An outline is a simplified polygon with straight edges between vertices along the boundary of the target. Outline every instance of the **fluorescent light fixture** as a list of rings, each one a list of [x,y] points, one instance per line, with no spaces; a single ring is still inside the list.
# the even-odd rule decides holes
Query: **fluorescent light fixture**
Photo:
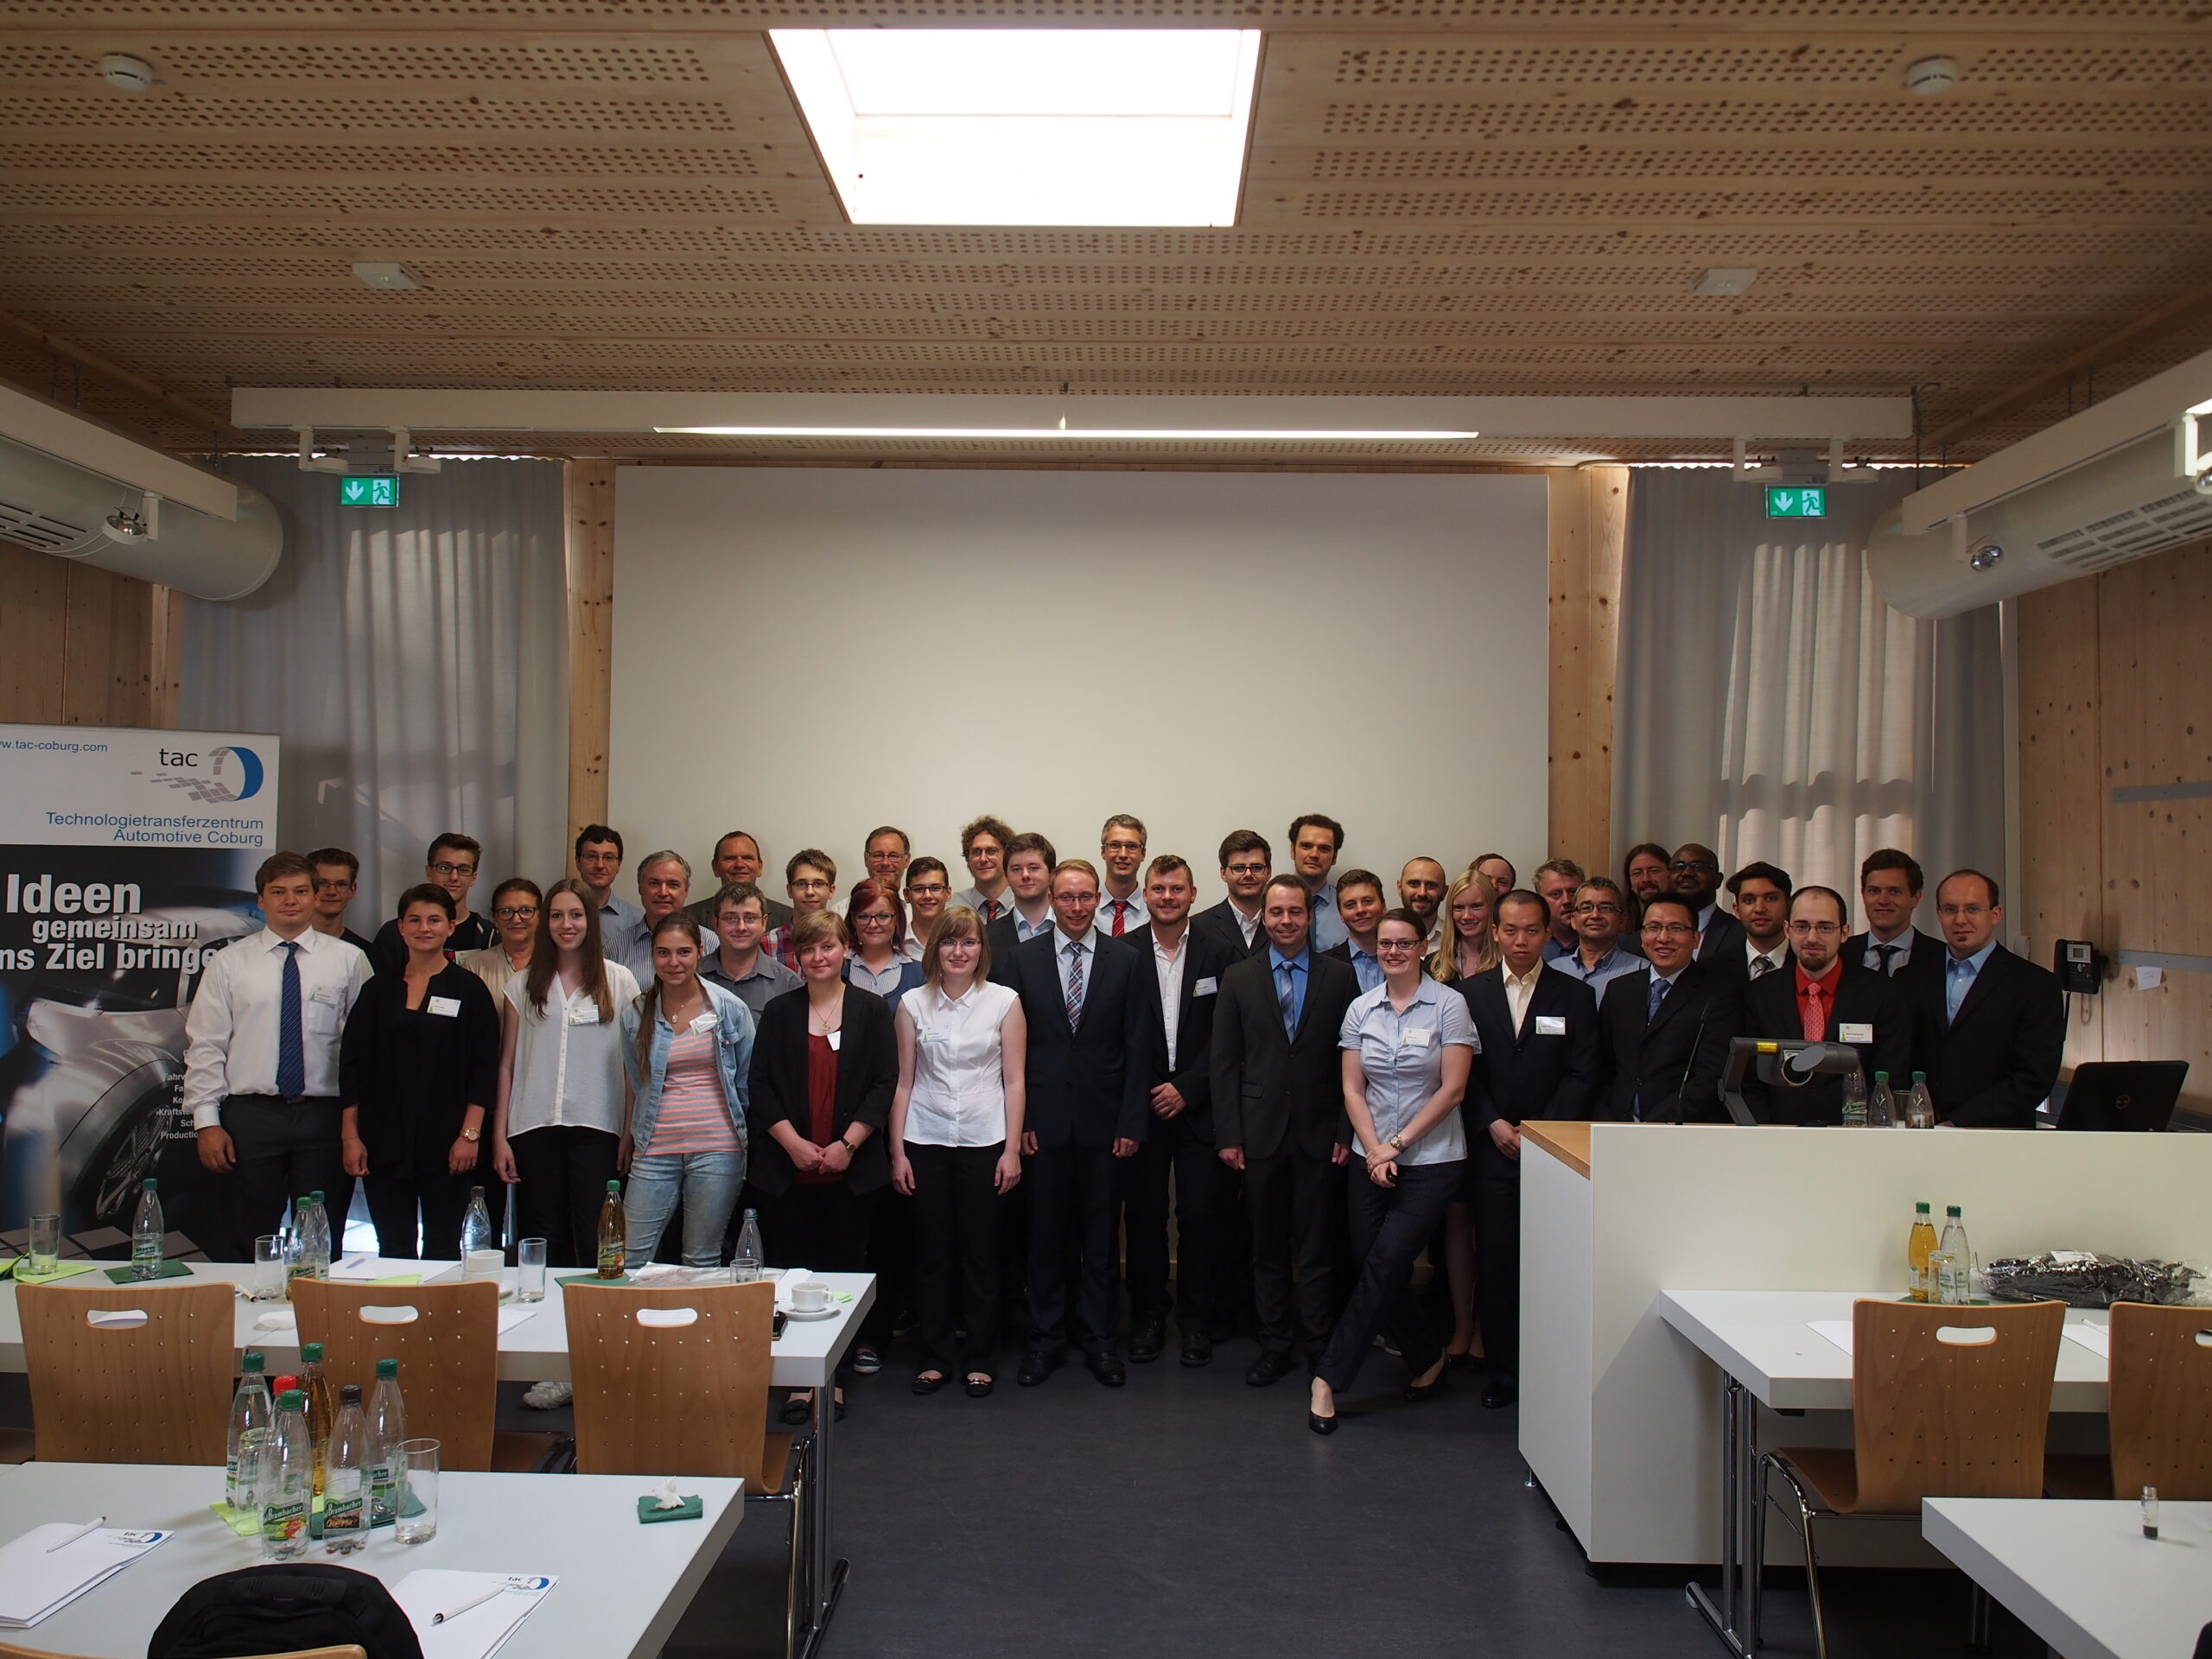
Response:
[[[829,439],[1043,440],[1198,442],[1459,442],[1479,437],[1477,431],[1437,430],[1301,430],[1298,429],[1005,428],[731,426],[654,427],[656,434],[737,437],[775,437]]]
[[[1255,30],[771,30],[772,42],[816,145],[854,224],[1224,226],[1236,222],[1262,35]]]

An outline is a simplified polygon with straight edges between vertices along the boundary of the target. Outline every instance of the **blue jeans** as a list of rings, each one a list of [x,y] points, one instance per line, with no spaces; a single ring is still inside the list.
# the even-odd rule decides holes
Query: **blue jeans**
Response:
[[[728,1152],[632,1156],[624,1197],[627,1219],[626,1256],[630,1264],[641,1267],[651,1262],[673,1208],[680,1195],[683,1214],[682,1257],[686,1267],[721,1266],[721,1249],[742,1185],[743,1153],[734,1149]]]

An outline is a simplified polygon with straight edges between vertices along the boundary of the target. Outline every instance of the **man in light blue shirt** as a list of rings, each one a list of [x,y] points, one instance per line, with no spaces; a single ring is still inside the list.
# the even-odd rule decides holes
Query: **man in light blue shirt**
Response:
[[[1617,884],[1603,876],[1586,879],[1574,891],[1569,913],[1577,936],[1577,949],[1553,961],[1552,965],[1589,985],[1593,995],[1602,1001],[1605,988],[1614,978],[1642,969],[1643,960],[1621,946],[1620,938],[1627,906]]]
[[[1311,895],[1312,921],[1309,934],[1313,949],[1326,951],[1344,942],[1347,931],[1340,915],[1337,886],[1328,877],[1341,852],[1344,831],[1340,823],[1325,815],[1308,813],[1294,819],[1288,831],[1294,869],[1307,883]]]
[[[1535,892],[1544,899],[1549,913],[1552,930],[1541,953],[1541,961],[1560,966],[1577,951],[1578,941],[1572,906],[1586,874],[1581,866],[1571,859],[1557,858],[1541,864],[1533,874]],[[1602,987],[1593,987],[1593,993],[1601,994]]]
[[[1344,935],[1335,945],[1325,948],[1323,953],[1348,962],[1354,970],[1363,994],[1383,983],[1383,972],[1377,952],[1377,930],[1387,905],[1380,876],[1362,868],[1349,871],[1335,883],[1336,911],[1343,923]]]
[[[1947,956],[1945,963],[1946,1023],[1956,1020],[1960,1008],[1975,981],[1996,948],[1997,940],[1993,937],[1977,950],[1967,957]]]

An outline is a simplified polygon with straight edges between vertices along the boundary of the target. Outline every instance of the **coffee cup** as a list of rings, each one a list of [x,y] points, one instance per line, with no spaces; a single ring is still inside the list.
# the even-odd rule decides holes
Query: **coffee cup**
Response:
[[[830,1288],[823,1282],[809,1281],[793,1286],[791,1295],[793,1307],[800,1313],[817,1313],[823,1311],[830,1305]]]

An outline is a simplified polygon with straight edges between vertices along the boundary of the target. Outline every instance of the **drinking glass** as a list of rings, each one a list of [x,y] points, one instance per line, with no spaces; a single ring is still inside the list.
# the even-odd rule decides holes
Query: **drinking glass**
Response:
[[[51,1276],[58,1269],[60,1218],[57,1213],[29,1217],[28,1236],[29,1273],[35,1277]]]
[[[542,1237],[522,1238],[518,1243],[518,1301],[524,1303],[541,1302],[545,1296],[548,1255],[548,1241]]]
[[[414,1544],[429,1541],[436,1535],[440,1441],[435,1439],[412,1439],[401,1442],[399,1448],[403,1486],[397,1495],[393,1538],[401,1544]]]
[[[285,1238],[282,1234],[258,1235],[254,1240],[251,1276],[248,1281],[248,1300],[254,1301],[275,1300],[283,1294],[286,1283]]]

